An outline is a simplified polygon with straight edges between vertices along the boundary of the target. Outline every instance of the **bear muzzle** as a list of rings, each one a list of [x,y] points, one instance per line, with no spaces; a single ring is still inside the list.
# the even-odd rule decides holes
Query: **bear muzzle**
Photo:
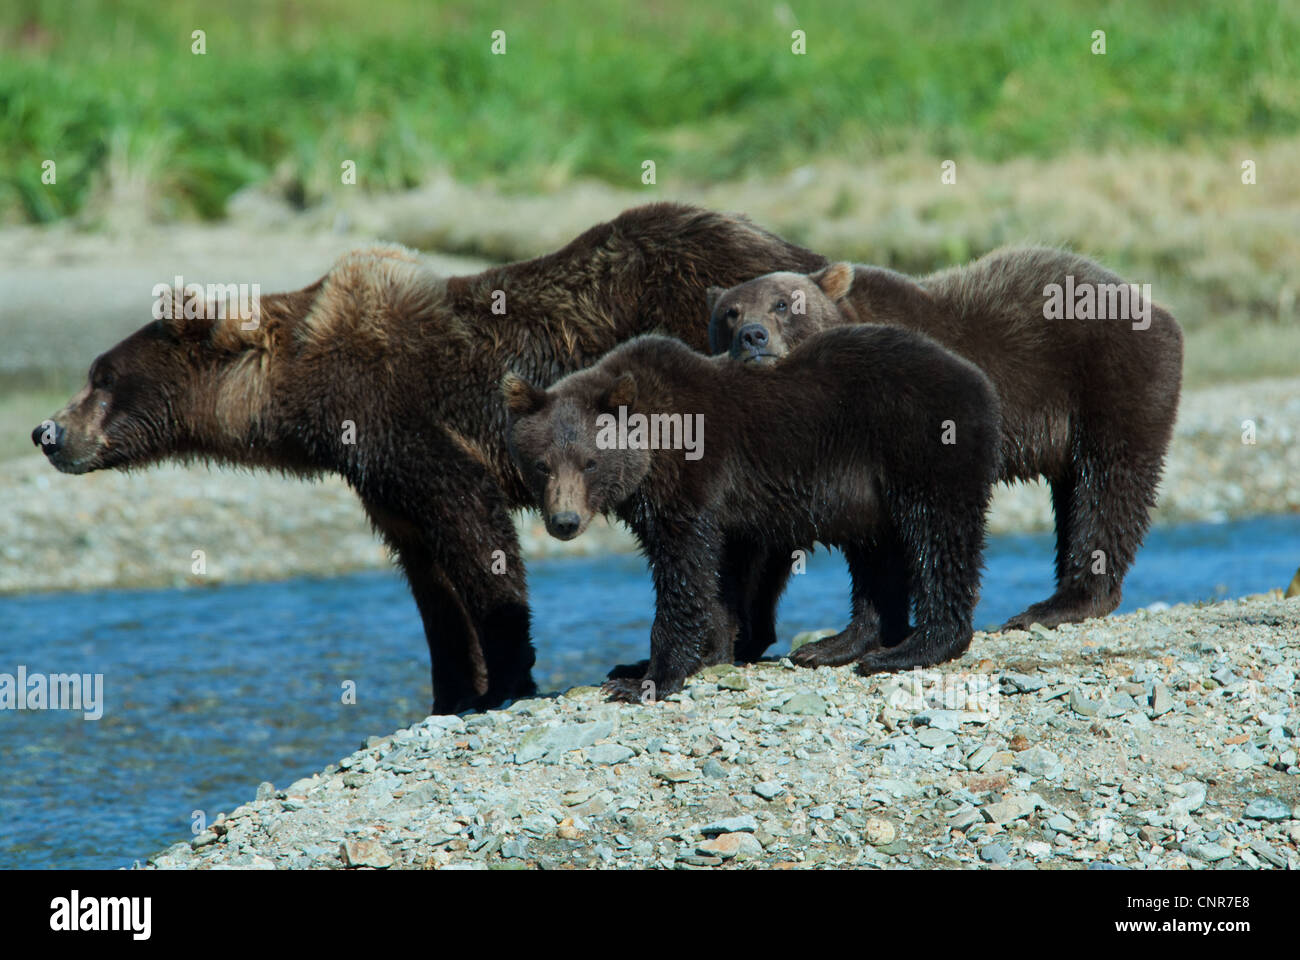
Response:
[[[758,323],[746,323],[737,330],[732,343],[731,358],[745,362],[755,361],[760,363],[778,358],[769,348],[770,336],[766,327]]]
[[[546,525],[548,532],[552,537],[564,541],[573,539],[581,532],[582,526],[581,518],[577,512],[567,511],[548,515],[546,519]]]

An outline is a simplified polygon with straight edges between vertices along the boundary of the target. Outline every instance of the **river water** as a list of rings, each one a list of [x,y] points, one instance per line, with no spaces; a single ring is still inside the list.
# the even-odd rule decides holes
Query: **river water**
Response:
[[[118,590],[0,597],[0,673],[103,673],[103,716],[96,721],[68,711],[0,711],[0,867],[120,867],[190,835],[195,810],[208,820],[250,799],[262,779],[283,787],[353,751],[366,738],[422,719],[431,700],[426,643],[412,599],[395,573],[371,572],[342,577],[176,590]],[[544,691],[599,681],[610,666],[646,657],[654,597],[643,562],[637,555],[540,561],[530,565],[538,682]],[[1300,514],[1158,529],[1151,534],[1125,584],[1123,611],[1150,605],[1229,598],[1287,585],[1300,560]],[[1041,534],[991,538],[976,625],[990,627],[1051,592],[1053,537]],[[820,551],[810,558],[806,575],[794,577],[780,609],[778,655],[798,630],[842,626],[848,610],[848,575],[840,556]],[[355,684],[355,703],[343,703],[345,684]]]

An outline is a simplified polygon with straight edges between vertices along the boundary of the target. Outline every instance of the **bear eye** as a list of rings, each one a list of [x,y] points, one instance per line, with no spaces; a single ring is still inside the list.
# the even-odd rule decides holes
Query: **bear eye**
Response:
[[[96,369],[93,374],[91,380],[92,389],[100,390],[107,389],[112,386],[114,378],[110,369],[101,366]]]
[[[544,461],[539,460],[534,463],[534,468],[539,475],[546,477],[550,475],[550,470],[548,466]]]
[[[736,320],[739,316],[739,310],[734,306],[727,309],[724,315],[727,320]]]
[[[597,465],[597,461],[594,459],[590,459],[586,464],[583,471],[588,473],[592,472],[596,469]]]
[[[787,309],[787,305],[786,301],[782,300],[778,300],[774,307],[775,311],[779,313],[784,313]]]

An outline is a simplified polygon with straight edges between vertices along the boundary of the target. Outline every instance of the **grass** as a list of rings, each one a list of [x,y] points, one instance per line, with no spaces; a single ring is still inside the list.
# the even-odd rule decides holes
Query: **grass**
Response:
[[[0,393],[0,461],[14,457],[32,454],[36,449],[31,440],[31,431],[45,419],[63,407],[77,387],[73,386],[72,390],[58,390],[43,388]]]
[[[361,190],[384,191],[415,186],[434,169],[519,190],[551,187],[584,176],[634,186],[644,160],[654,159],[661,182],[709,182],[787,169],[813,157],[838,156],[862,163],[904,148],[993,160],[1147,144],[1176,145],[1290,135],[1300,123],[1300,5],[1254,0],[1239,2],[969,3],[941,0],[879,5],[843,0],[792,7],[771,1],[709,4],[685,0],[599,6],[564,0],[537,5],[491,0],[463,6],[407,0],[378,3],[233,0],[221,5],[147,0],[8,0],[0,18],[0,221],[44,221],[97,210],[97,200],[138,183],[154,217],[218,217],[231,193],[249,183],[272,180],[303,204],[341,189],[340,163],[354,159]],[[1107,54],[1095,57],[1089,50],[1096,28],[1107,32]],[[507,55],[490,54],[494,29],[506,30]],[[190,53],[194,29],[206,30],[207,55]],[[806,31],[807,55],[792,55],[790,34]],[[57,184],[41,183],[41,163],[56,160]]]

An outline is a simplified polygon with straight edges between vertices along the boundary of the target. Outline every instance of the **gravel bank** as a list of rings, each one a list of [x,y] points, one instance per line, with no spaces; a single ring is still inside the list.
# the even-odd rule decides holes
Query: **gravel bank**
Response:
[[[465,717],[434,717],[368,744],[317,775],[278,790],[270,784],[207,831],[150,858],[150,868],[714,868],[843,866],[1250,869],[1300,869],[1300,772],[1297,755],[1300,601],[1263,596],[1208,606],[1153,610],[1041,632],[977,635],[968,656],[933,672],[862,679],[849,668],[804,671],[780,662],[711,668],[666,702],[647,706],[612,705],[589,686]]]
[[[357,499],[337,477],[311,483],[268,474],[171,466],[129,473],[111,471],[74,477],[58,474],[36,455],[0,463],[0,592],[133,586],[169,586],[333,574],[387,565],[386,552],[370,531]],[[1295,425],[1300,423],[1300,378],[1212,388],[1185,395],[1156,514],[1156,522],[1221,521],[1249,515],[1300,511],[1300,448]],[[1050,499],[1042,483],[997,489],[989,527],[995,533],[1051,529]],[[624,529],[596,523],[585,536],[565,545],[546,536],[534,513],[520,515],[518,527],[526,557],[635,548]],[[1242,422],[1255,422],[1255,444],[1242,443]],[[202,550],[207,572],[194,574],[195,550]]]

